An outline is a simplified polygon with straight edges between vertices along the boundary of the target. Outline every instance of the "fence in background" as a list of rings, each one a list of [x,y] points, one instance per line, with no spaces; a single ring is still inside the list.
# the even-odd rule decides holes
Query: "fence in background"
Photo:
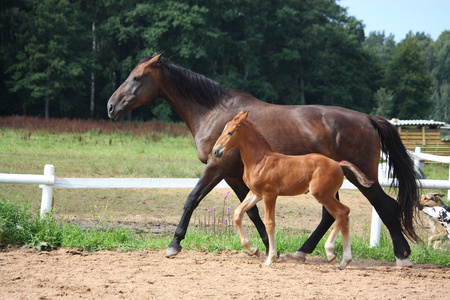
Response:
[[[47,164],[44,168],[44,175],[10,174],[0,173],[0,183],[33,184],[38,184],[42,191],[41,205],[40,212],[41,216],[51,211],[53,188],[78,188],[82,189],[87,188],[194,188],[199,179],[197,178],[55,178],[54,173],[54,166]],[[416,147],[415,152],[409,152],[414,158],[416,168],[420,167],[420,161],[435,161],[443,163],[450,164],[450,157],[444,156],[439,156],[422,153],[420,147]],[[373,247],[379,244],[381,225],[381,219],[373,208],[372,215],[370,245]],[[449,172],[449,180],[431,180],[423,179],[419,180],[420,188],[435,189],[447,189],[450,197],[450,170]],[[387,171],[384,164],[380,164],[379,169],[379,182],[382,187],[389,187],[392,183],[392,179],[388,177]],[[350,182],[345,179],[341,189],[358,189]],[[230,188],[226,182],[222,180],[215,188]]]

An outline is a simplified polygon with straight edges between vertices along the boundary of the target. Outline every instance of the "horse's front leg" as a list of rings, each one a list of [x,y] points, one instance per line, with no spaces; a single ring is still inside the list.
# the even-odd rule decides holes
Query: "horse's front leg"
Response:
[[[277,255],[275,235],[275,208],[276,200],[277,196],[271,196],[265,195],[263,196],[265,208],[265,225],[269,240],[269,251],[264,264],[265,266],[270,267],[273,262],[277,259]]]
[[[242,226],[242,218],[246,211],[255,206],[255,204],[263,198],[252,193],[250,193],[246,199],[237,207],[234,213],[234,220],[237,227],[242,245],[248,250],[250,254],[258,256],[260,255],[259,250],[250,243],[244,230]]]
[[[195,187],[189,195],[185,203],[181,219],[175,231],[174,236],[165,254],[166,257],[171,258],[178,254],[182,249],[181,242],[185,237],[190,220],[194,210],[205,196],[223,179],[222,174],[223,173],[221,168],[215,164],[208,164],[202,174],[201,177]]]

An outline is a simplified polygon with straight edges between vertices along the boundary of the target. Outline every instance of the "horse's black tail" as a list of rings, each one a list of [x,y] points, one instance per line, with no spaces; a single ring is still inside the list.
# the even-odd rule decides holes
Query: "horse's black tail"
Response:
[[[419,174],[415,169],[413,160],[408,154],[396,129],[387,119],[379,116],[370,116],[371,123],[378,131],[381,141],[381,145],[382,151],[388,156],[389,174],[392,170],[393,177],[398,180],[398,214],[403,233],[413,241],[419,240],[414,228],[414,214],[417,207],[420,196],[419,188],[416,180],[419,179]]]

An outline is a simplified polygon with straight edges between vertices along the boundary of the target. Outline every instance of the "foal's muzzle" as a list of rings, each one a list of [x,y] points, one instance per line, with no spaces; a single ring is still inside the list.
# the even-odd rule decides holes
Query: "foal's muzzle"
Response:
[[[212,153],[213,151],[213,155],[217,158],[221,158],[224,152],[224,148],[222,146],[218,146],[214,148],[213,147]]]

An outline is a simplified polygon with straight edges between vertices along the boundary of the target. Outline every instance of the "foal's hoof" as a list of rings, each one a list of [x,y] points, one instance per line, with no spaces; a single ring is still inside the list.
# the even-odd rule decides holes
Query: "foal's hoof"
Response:
[[[266,260],[263,265],[265,267],[270,267],[272,265],[273,261],[269,260],[271,261]]]
[[[351,259],[348,261],[342,261],[339,266],[338,269],[340,270],[344,270],[345,268],[352,260]]]
[[[168,258],[173,258],[178,254],[181,252],[181,247],[178,249],[174,247],[170,247],[166,250],[165,257]]]
[[[301,251],[297,251],[291,255],[290,256],[297,260],[300,263],[305,263],[306,259],[306,253],[305,253]]]
[[[396,265],[400,267],[412,267],[413,265],[411,261],[407,258],[406,259],[402,259],[396,258]]]
[[[252,255],[259,257],[260,257],[261,253],[259,249],[256,249],[256,250]]]
[[[336,257],[334,254],[333,256],[327,257],[328,261],[330,264],[334,264],[336,259]]]

